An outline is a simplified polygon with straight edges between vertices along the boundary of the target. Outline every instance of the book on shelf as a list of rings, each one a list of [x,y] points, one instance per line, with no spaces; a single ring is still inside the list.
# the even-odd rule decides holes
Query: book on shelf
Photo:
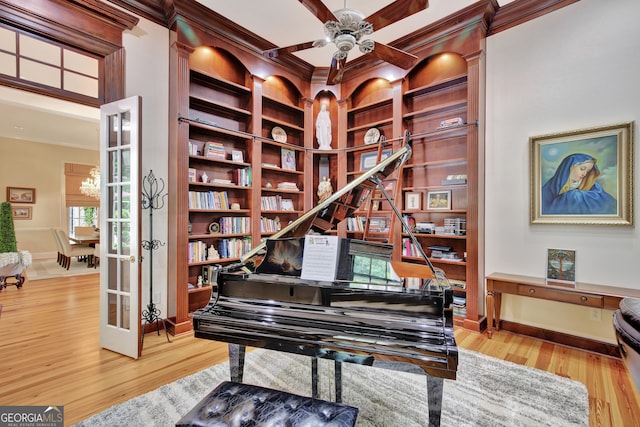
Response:
[[[252,185],[252,170],[250,166],[245,168],[238,168],[233,171],[234,179],[236,185],[248,187]]]
[[[197,173],[195,168],[189,168],[188,171],[188,181],[191,182],[196,182],[197,180],[197,176],[196,178]]]
[[[189,155],[194,155],[194,156],[199,154],[198,146],[196,143],[188,142],[188,149]]]
[[[189,191],[189,209],[206,209],[225,210],[229,209],[229,205],[228,196],[226,191],[220,192],[213,191],[203,192]]]
[[[221,234],[241,234],[250,233],[251,229],[251,219],[248,217],[221,217],[219,221]]]
[[[223,184],[227,185],[232,183],[232,181],[231,179],[227,179],[213,178],[215,179],[211,179],[209,182],[213,184]]]
[[[224,160],[226,159],[226,154],[224,145],[222,143],[214,142],[207,142],[205,145],[204,156]]]
[[[369,231],[374,232],[388,232],[387,218],[383,217],[372,217],[369,221]]]
[[[297,184],[293,182],[281,182],[277,184],[277,188],[282,190],[286,190],[299,191]]]

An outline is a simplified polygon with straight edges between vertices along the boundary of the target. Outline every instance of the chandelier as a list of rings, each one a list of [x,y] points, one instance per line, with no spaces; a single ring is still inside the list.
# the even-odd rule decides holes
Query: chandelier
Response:
[[[81,183],[80,189],[81,193],[87,196],[95,198],[99,200],[100,198],[100,171],[99,167],[93,167],[90,172],[90,177],[85,180]]]

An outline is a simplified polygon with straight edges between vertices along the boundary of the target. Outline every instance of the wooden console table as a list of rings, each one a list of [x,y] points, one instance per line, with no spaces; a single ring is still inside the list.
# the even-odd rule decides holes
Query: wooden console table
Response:
[[[487,326],[489,337],[491,337],[493,330],[499,330],[500,325],[501,298],[503,293],[548,300],[597,308],[614,310],[618,308],[620,300],[626,297],[640,297],[640,290],[576,282],[575,287],[548,284],[544,278],[501,273],[494,273],[486,277],[487,281],[486,287]]]

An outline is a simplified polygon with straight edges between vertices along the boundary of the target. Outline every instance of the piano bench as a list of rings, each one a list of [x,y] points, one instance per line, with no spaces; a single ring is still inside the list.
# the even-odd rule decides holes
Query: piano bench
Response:
[[[200,426],[282,425],[293,426],[310,425],[317,426],[354,427],[359,409],[350,406],[296,395],[280,391],[247,384],[224,381],[203,399],[188,413],[176,423],[176,427]]]

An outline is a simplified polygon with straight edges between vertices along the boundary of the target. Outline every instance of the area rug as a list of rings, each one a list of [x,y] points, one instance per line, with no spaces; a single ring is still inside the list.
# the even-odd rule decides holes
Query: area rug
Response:
[[[459,363],[456,381],[445,380],[441,426],[588,426],[588,394],[585,386],[581,383],[543,371],[492,358],[475,352],[459,349]],[[425,426],[428,419],[426,377],[418,374],[343,363],[343,403],[359,408],[358,426]],[[229,379],[228,361],[174,382],[106,410],[75,425],[79,427],[120,427],[173,426],[207,394],[222,381]],[[308,357],[258,349],[247,354],[244,382],[310,397],[310,361]],[[320,399],[334,400],[333,385],[327,381],[320,384]],[[333,377],[329,373],[333,363],[322,359],[319,368],[323,379]]]
[[[32,264],[26,269],[26,275],[28,280],[41,280],[62,277],[66,277],[90,274],[98,274],[100,269],[91,268],[87,267],[87,263],[72,259],[69,270],[67,270],[58,264],[55,259],[49,259],[47,260],[33,260]]]

